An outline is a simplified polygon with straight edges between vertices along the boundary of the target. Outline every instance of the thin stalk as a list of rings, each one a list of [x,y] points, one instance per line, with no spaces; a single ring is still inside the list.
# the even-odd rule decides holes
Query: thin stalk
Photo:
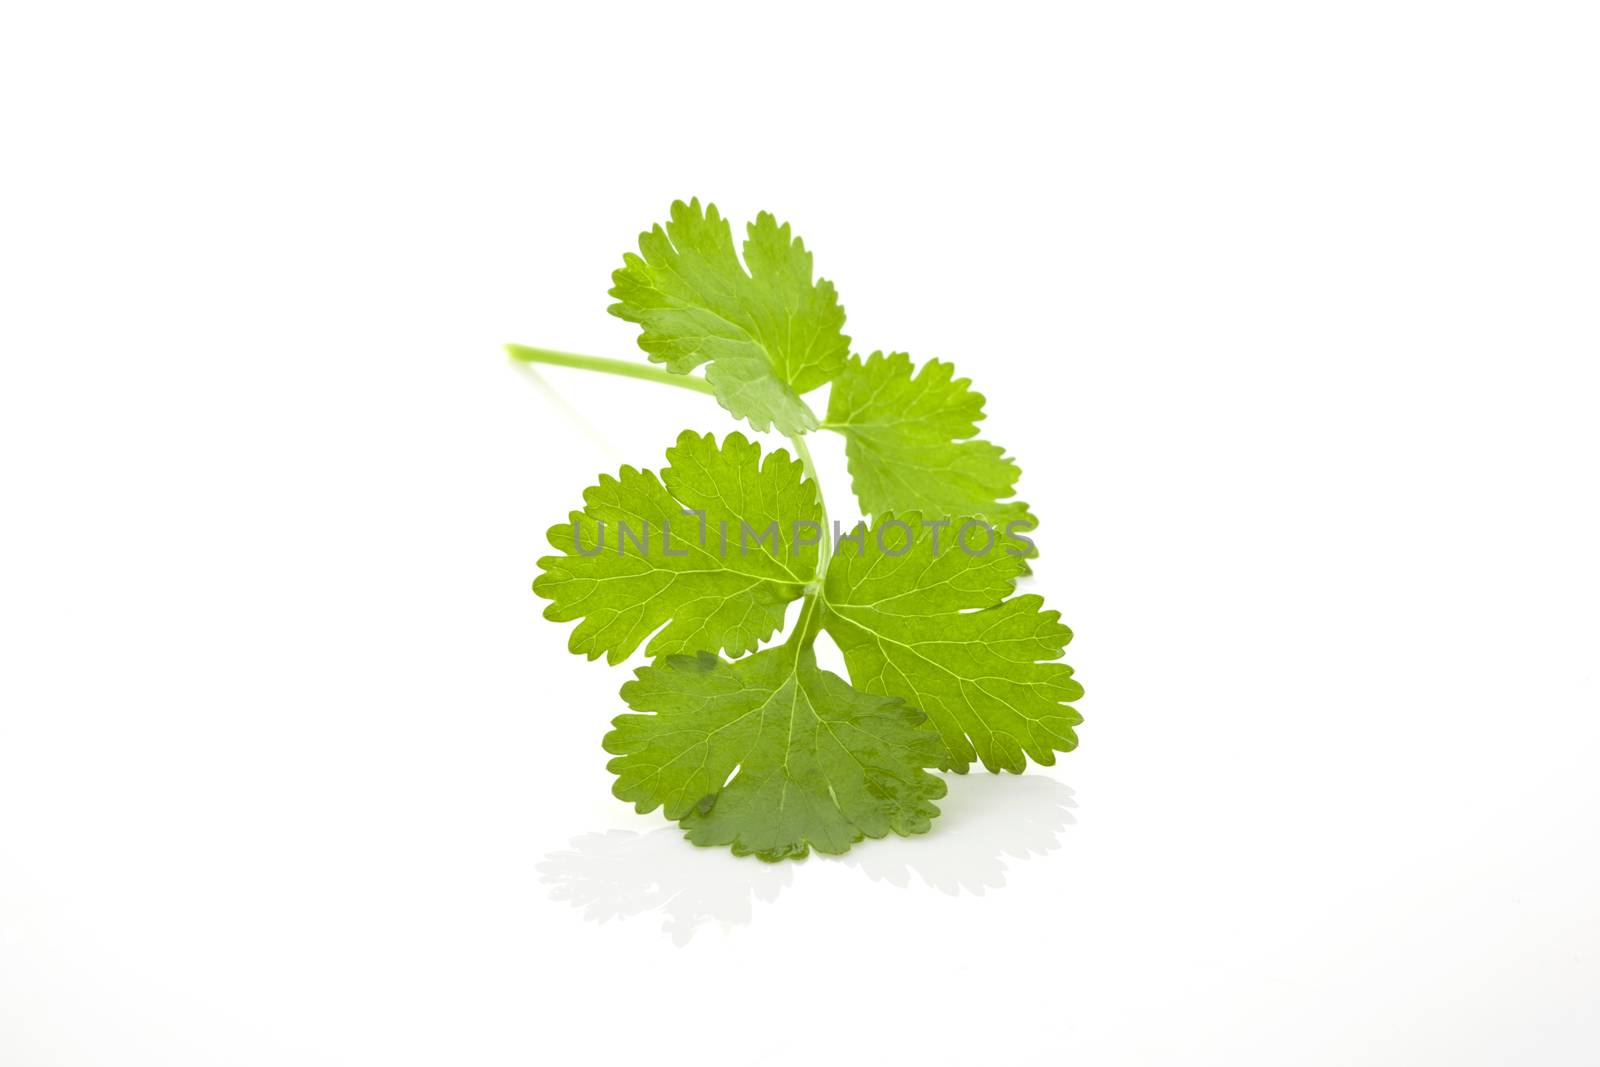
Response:
[[[822,528],[816,576],[808,586],[795,631],[785,643],[802,651],[811,647],[820,629],[825,610],[822,598],[822,586],[832,551],[831,527],[821,483],[814,461],[801,435],[789,435],[789,440],[800,460],[803,472],[816,488]]]
[[[821,631],[825,608],[820,592],[810,592],[804,599],[793,631],[785,641],[782,647],[793,650],[796,655],[812,647],[817,635]]]
[[[713,394],[713,387],[701,376],[675,373],[647,364],[603,357],[584,355],[507,343],[505,349],[510,357],[520,362],[561,366],[645,380],[674,386],[706,394]]]
[[[816,470],[815,464],[802,436],[794,435],[788,437],[800,460],[804,474],[810,478],[816,488],[821,519],[822,532],[816,577],[819,581],[826,573],[832,550],[831,528],[821,482]]]

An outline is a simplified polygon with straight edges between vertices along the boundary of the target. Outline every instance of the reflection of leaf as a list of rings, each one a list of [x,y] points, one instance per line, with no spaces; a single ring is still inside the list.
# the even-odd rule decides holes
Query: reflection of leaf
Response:
[[[685,848],[677,829],[669,827],[643,834],[620,830],[587,834],[574,839],[568,849],[550,853],[538,866],[542,881],[551,886],[550,897],[582,909],[586,918],[599,924],[656,910],[663,916],[662,930],[678,945],[688,944],[699,927],[712,920],[731,925],[751,922],[754,901],[772,902],[792,880],[793,866],[741,862],[720,851]]]
[[[646,833],[616,830],[579,836],[565,849],[547,854],[537,868],[552,900],[569,903],[597,924],[649,913],[662,916],[662,931],[680,946],[688,943],[699,928],[711,922],[737,926],[754,920],[756,902],[772,903],[795,882],[796,865],[758,863],[734,858],[723,850],[685,848],[677,828],[669,827]],[[1003,887],[1011,866],[1060,848],[1062,834],[1073,823],[1074,793],[1064,784],[1043,774],[1003,780],[989,776],[967,776],[952,782],[938,834],[912,839],[892,836],[856,847],[838,860],[884,885],[905,888],[917,881],[946,894],[980,894]]]
[[[923,841],[888,839],[871,847],[853,850],[842,861],[863,871],[870,878],[904,888],[910,885],[913,877],[948,895],[975,894],[1004,887],[1010,860],[1025,860],[1060,848],[1062,834],[1075,822],[1073,790],[1045,774],[1030,774],[1009,780],[986,775],[954,779],[944,800],[938,833]]]

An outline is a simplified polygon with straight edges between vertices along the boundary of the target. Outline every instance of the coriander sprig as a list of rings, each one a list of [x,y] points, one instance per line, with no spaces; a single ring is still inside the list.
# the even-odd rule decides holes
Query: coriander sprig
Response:
[[[614,276],[612,313],[638,325],[649,364],[515,345],[506,346],[514,359],[642,379],[710,394],[735,418],[785,434],[792,449],[767,452],[737,431],[721,439],[684,430],[658,472],[625,467],[585,490],[584,505],[547,534],[558,554],[542,558],[534,592],[550,601],[545,617],[575,624],[571,651],[617,664],[642,647],[652,659],[621,692],[629,708],[605,739],[618,797],[681,822],[690,840],[772,860],[844,850],[860,838],[927,831],[945,787],[933,769],[1021,770],[1075,747],[1079,685],[1059,659],[1072,634],[1036,595],[1013,595],[1033,547],[1034,515],[1012,495],[1020,471],[1002,449],[976,437],[984,398],[937,359],[917,369],[905,354],[851,356],[842,307],[830,282],[813,279],[811,255],[789,229],[764,212],[748,228],[741,262],[725,219],[697,201],[674,203],[669,222],[645,233]],[[822,428],[843,436],[854,489],[871,522],[847,533],[829,522],[805,435]],[[842,650],[850,681],[818,667],[813,644],[824,633]],[[818,419],[803,396],[831,382],[827,415]],[[796,599],[803,601],[788,641],[771,644]]]

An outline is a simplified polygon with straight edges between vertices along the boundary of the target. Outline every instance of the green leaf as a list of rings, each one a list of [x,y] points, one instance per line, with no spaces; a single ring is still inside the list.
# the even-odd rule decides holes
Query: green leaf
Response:
[[[812,277],[812,256],[787,225],[762,212],[748,228],[742,265],[735,251],[728,222],[709,204],[703,212],[698,199],[672,204],[669,222],[639,236],[640,255],[625,254],[624,267],[614,272],[611,313],[643,327],[639,343],[651,360],[683,374],[707,362],[706,377],[723,407],[762,432],[773,426],[790,436],[816,428],[818,420],[799,396],[831,380],[843,368],[850,341],[842,332],[845,316],[830,282]]]
[[[548,534],[559,555],[543,557],[534,587],[552,620],[574,623],[572,651],[618,663],[642,648],[655,660],[622,689],[629,708],[605,738],[617,796],[680,821],[691,841],[772,860],[845,850],[861,838],[926,832],[945,784],[930,769],[1020,770],[1076,747],[1078,684],[1061,658],[1072,634],[1038,596],[1015,594],[1032,548],[1033,515],[1014,494],[1021,471],[1000,447],[977,437],[985,400],[945,362],[915,366],[905,354],[852,356],[833,285],[814,277],[812,256],[787,225],[764,213],[748,226],[741,246],[714,205],[674,202],[667,222],[644,233],[613,278],[611,313],[640,327],[639,343],[653,365],[512,345],[518,360],[647,379],[713,393],[736,418],[790,435],[804,465],[781,450],[767,456],[743,436],[682,435],[659,474],[627,467],[586,490],[583,509]],[[855,491],[874,526],[842,540],[819,576],[822,507],[801,435],[820,427],[842,434]],[[824,627],[841,649],[851,682],[818,667],[812,643]],[[803,595],[799,630],[781,647],[758,650],[783,625],[787,604]],[[802,397],[831,382],[827,419],[820,422]],[[623,523],[632,527],[632,549],[617,535]]]
[[[1023,771],[1027,757],[1042,765],[1054,764],[1054,752],[1074,749],[1080,715],[1066,703],[1083,695],[1070,667],[1058,662],[1072,634],[1036,595],[1011,596],[1024,563],[998,536],[987,553],[969,554],[960,543],[961,522],[941,529],[912,515],[879,518],[859,545],[843,540],[830,565],[825,584],[826,628],[842,651],[854,686],[869,692],[895,696],[924,711],[947,745],[954,768],[965,771],[975,756],[990,770]],[[976,526],[967,532],[966,543],[975,553],[988,542]]]
[[[984,517],[999,527],[1015,521],[1036,525],[1025,503],[1011,499],[1020,470],[999,446],[974,438],[983,415],[984,396],[970,389],[970,379],[953,377],[953,366],[933,359],[913,376],[913,366],[906,353],[874,354],[865,361],[853,355],[832,387],[825,427],[844,434],[851,481],[863,511],[874,516],[915,511],[932,516]]]
[[[821,524],[821,510],[815,483],[802,477],[802,466],[781,449],[762,459],[760,447],[734,432],[719,445],[714,437],[685,431],[667,454],[668,465],[660,474],[623,467],[616,478],[604,475],[584,493],[585,507],[548,532],[549,543],[564,554],[541,558],[533,592],[551,601],[544,617],[559,622],[579,620],[568,645],[573,652],[620,663],[650,635],[649,656],[719,649],[735,656],[754,649],[783,624],[784,609],[816,575],[819,550],[794,534],[796,522]],[[705,513],[703,522],[686,508]],[[634,536],[623,536],[622,523]]]
[[[709,654],[670,657],[642,669],[622,688],[622,697],[636,713],[618,716],[604,742],[616,780],[613,792],[643,813],[662,807],[667,818],[680,820],[690,841],[700,845],[730,845],[737,855],[753,854],[766,861],[805,857],[810,849],[839,854],[863,838],[924,833],[939,810],[932,802],[945,794],[945,782],[925,769],[939,765],[945,754],[937,736],[923,727],[924,717],[898,700],[860,692],[833,673],[818,668],[812,650],[785,645],[730,663]]]

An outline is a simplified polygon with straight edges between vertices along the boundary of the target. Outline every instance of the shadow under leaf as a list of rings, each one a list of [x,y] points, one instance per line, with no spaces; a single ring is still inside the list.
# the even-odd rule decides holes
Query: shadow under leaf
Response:
[[[654,912],[662,917],[662,930],[676,945],[687,945],[697,930],[713,920],[727,927],[751,923],[757,901],[771,903],[795,881],[797,862],[769,863],[734,856],[726,850],[689,846],[675,826],[642,833],[618,829],[574,837],[568,848],[549,853],[537,867],[553,898],[581,909],[586,919],[600,923]],[[871,880],[907,889],[915,880],[949,895],[980,894],[1003,887],[1011,864],[1053,851],[1074,821],[1075,802],[1071,788],[1047,775],[952,775],[949,794],[939,803],[943,812],[928,835],[861,842],[843,856],[822,858],[859,869]]]

